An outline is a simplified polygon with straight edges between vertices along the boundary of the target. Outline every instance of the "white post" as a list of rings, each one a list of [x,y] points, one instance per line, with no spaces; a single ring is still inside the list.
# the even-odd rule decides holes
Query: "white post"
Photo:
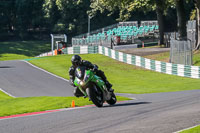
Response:
[[[65,41],[67,44],[67,38],[66,34],[64,34]]]
[[[51,36],[51,45],[52,55],[53,57],[54,50],[53,52],[54,45],[53,47],[54,43],[54,37],[52,33]]]
[[[90,17],[88,15],[88,37],[90,34]]]

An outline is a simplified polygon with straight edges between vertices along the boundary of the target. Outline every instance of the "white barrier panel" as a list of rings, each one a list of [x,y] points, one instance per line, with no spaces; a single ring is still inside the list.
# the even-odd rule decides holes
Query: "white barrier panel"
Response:
[[[108,52],[108,48],[106,46],[105,49],[105,55],[108,56],[109,56]]]
[[[139,56],[135,56],[136,58],[136,66],[141,66],[141,57]]]
[[[168,74],[172,74],[172,64],[170,63],[166,63],[166,73]]]
[[[114,59],[116,59],[115,54],[115,50],[111,50],[111,57]]]
[[[71,48],[68,48],[68,54],[74,54],[73,49],[73,47],[69,47]]]
[[[80,54],[88,54],[88,46],[82,46],[80,49]]]
[[[191,66],[191,77],[194,78],[200,78],[200,76],[199,73],[200,75],[199,70],[200,72],[199,68],[200,67],[195,66]]]
[[[155,61],[155,65],[156,69],[157,72],[161,72],[161,62],[159,61]]]
[[[119,52],[119,61],[123,62],[123,53],[121,52]]]
[[[184,65],[178,64],[177,68],[178,66],[177,73],[178,71],[178,76],[184,76]]]
[[[145,59],[145,68],[147,69],[151,69],[151,66],[150,59]]]
[[[128,54],[127,55],[127,62],[128,64],[132,64],[132,55]]]

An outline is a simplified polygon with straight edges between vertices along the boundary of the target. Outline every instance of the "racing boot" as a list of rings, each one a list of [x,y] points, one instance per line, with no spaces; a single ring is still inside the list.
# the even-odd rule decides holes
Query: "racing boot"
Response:
[[[74,96],[79,97],[80,97],[85,95],[77,88],[75,88],[74,91]]]
[[[112,87],[112,83],[111,85],[107,80],[105,83],[107,87],[108,91],[113,92],[114,90],[110,87]]]

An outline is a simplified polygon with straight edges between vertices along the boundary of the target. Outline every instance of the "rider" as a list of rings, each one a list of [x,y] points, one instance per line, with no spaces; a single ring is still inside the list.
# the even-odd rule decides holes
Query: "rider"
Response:
[[[98,71],[98,66],[94,64],[91,63],[91,62],[84,60],[83,61],[79,55],[73,55],[71,59],[72,65],[69,69],[69,73],[70,79],[71,84],[75,87],[74,83],[75,75],[75,71],[78,66],[84,66],[89,69],[93,69],[97,76],[101,77],[102,79],[105,83],[108,89],[108,91],[113,91],[112,87],[111,89],[112,85],[112,84],[109,83],[103,71],[99,70]],[[79,92],[81,91],[77,88],[74,90],[74,94],[76,97],[83,96],[82,92]]]

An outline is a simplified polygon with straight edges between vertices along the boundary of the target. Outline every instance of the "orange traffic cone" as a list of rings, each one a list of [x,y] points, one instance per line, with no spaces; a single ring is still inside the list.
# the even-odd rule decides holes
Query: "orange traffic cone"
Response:
[[[75,106],[75,102],[76,101],[72,100],[72,104],[71,107],[74,108]]]

